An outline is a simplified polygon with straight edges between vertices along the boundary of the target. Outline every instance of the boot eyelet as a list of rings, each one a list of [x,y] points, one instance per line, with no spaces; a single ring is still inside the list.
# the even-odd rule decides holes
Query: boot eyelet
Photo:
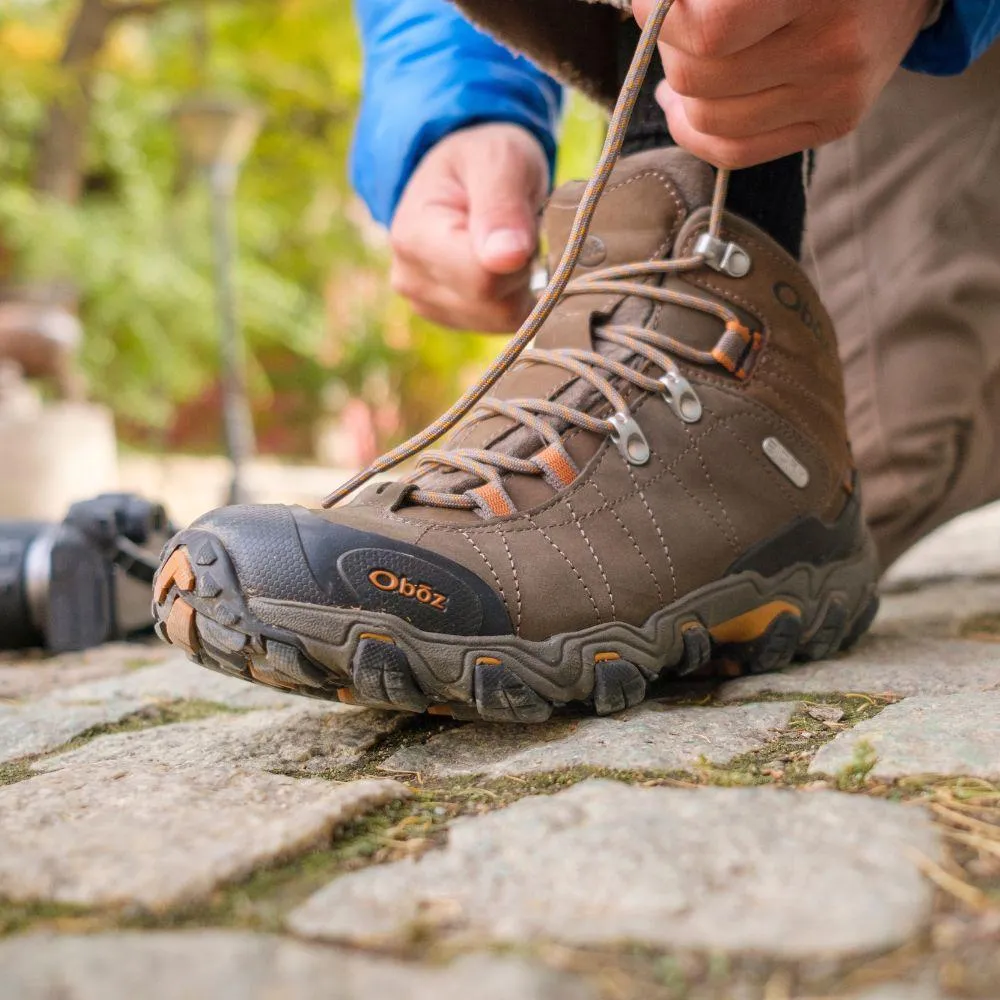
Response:
[[[658,380],[663,387],[663,397],[677,416],[685,423],[697,423],[703,415],[703,407],[699,397],[687,379],[678,372],[674,371],[668,371]]]
[[[609,420],[611,436],[625,460],[631,465],[642,466],[649,462],[651,455],[650,447],[640,427],[628,411],[621,411],[614,414]]]
[[[742,278],[748,275],[752,267],[752,259],[747,251],[734,242],[727,242],[705,232],[697,241],[694,248],[695,254],[703,257],[706,265],[733,278]]]

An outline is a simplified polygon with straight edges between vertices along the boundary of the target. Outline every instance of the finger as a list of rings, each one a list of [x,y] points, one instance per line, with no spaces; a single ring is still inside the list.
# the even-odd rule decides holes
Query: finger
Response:
[[[466,220],[462,215],[438,206],[426,205],[412,218],[398,218],[391,234],[394,259],[410,290],[408,294],[423,294],[422,285],[439,285],[457,290],[467,297],[487,299],[502,298],[527,285],[529,278],[529,264],[508,273],[497,274],[487,269],[476,254]]]
[[[462,297],[490,302],[502,300],[521,292],[530,285],[531,266],[510,274],[497,275],[486,270],[476,259],[466,236],[466,252],[450,248],[437,253],[413,256],[405,252],[394,253],[393,261],[394,289],[408,297],[426,297],[429,288],[450,288]]]
[[[486,304],[480,301],[463,300],[448,294],[435,294],[430,297],[410,300],[412,308],[421,316],[439,325],[458,330],[508,334],[517,330],[534,305],[534,297],[527,292],[522,295]]]
[[[538,211],[543,194],[544,180],[540,186],[540,162],[522,145],[499,144],[491,148],[484,146],[470,160],[466,181],[468,196],[468,225],[474,251],[481,265],[494,274],[508,274],[522,271],[531,261],[537,246]]]
[[[471,299],[452,289],[440,288],[434,289],[424,301],[454,316],[461,316],[465,328],[481,330],[485,332],[508,332],[517,328],[534,305],[536,299],[528,287],[517,290],[505,298],[489,299]]]
[[[766,90],[798,78],[790,69],[787,58],[770,59],[763,54],[772,47],[766,41],[760,47],[725,57],[697,57],[662,43],[660,49],[667,81],[672,89],[680,95],[708,99],[744,96]]]
[[[751,95],[710,100],[680,96],[674,93],[665,81],[657,88],[657,100],[665,109],[672,101],[678,101],[690,126],[704,135],[719,138],[742,139],[774,131],[801,122],[805,116],[802,108],[807,107],[813,117],[825,111],[825,101],[821,95],[819,100],[810,100],[798,89],[788,86],[782,86]]]
[[[802,9],[804,0],[676,0],[667,16],[660,36],[662,41],[677,49],[698,56],[726,56],[749,48],[792,22]],[[657,0],[634,0],[633,9],[640,22],[644,24]]]
[[[676,99],[670,102],[666,109],[669,130],[676,142],[693,154],[719,167],[730,169],[740,169],[753,166],[822,145],[844,134],[838,127],[813,121],[803,121],[753,136],[733,139],[706,135],[693,128],[686,115],[682,102]]]
[[[705,57],[723,57],[746,50],[760,43],[791,23],[799,11],[800,5],[796,0],[680,0],[665,23],[661,36],[662,41],[690,54]]]
[[[424,259],[413,260],[397,254],[393,259],[390,275],[392,289],[408,300],[420,314],[454,328],[504,332],[515,329],[534,305],[534,297],[530,290],[530,270],[525,270],[516,275],[500,276],[490,275],[480,269],[483,283],[479,285],[446,272],[436,273],[427,267]]]
[[[483,228],[487,231],[477,240],[476,251],[478,259],[489,272],[498,275],[521,271],[534,254],[536,243],[534,233],[526,226],[505,220],[491,223],[483,222]]]

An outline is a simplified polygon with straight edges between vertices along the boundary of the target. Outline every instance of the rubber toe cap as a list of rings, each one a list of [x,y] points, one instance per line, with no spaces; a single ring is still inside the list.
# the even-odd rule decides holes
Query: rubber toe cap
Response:
[[[221,542],[232,562],[243,596],[324,606],[350,607],[393,614],[426,631],[458,635],[509,635],[513,630],[503,600],[476,574],[447,558],[391,538],[337,524],[303,508],[273,505],[223,507],[200,518],[181,537],[208,531]]]

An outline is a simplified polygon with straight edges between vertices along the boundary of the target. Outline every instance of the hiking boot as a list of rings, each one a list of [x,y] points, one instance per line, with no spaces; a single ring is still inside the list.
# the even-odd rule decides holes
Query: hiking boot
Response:
[[[427,451],[411,480],[370,485],[351,502],[326,511],[282,506],[229,507],[207,514],[170,542],[154,587],[159,634],[211,668],[315,697],[416,712],[430,711],[497,721],[538,722],[557,706],[584,704],[602,715],[636,705],[654,681],[689,675],[714,662],[726,673],[773,670],[834,654],[858,636],[874,617],[877,559],[861,513],[845,426],[840,364],[831,322],[798,263],[754,225],[728,214],[711,235],[712,169],[675,147],[620,160],[597,208],[571,282],[528,349],[441,450]],[[553,195],[544,221],[555,261],[570,235],[584,186],[572,183]]]

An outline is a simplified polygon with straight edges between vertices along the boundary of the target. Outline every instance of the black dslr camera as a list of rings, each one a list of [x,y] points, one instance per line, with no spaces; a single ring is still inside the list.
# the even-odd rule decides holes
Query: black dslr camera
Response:
[[[174,532],[162,506],[127,494],[109,494],[74,505],[61,525],[0,520],[0,650],[43,646],[53,653],[83,649],[151,628],[150,592],[160,549]]]

